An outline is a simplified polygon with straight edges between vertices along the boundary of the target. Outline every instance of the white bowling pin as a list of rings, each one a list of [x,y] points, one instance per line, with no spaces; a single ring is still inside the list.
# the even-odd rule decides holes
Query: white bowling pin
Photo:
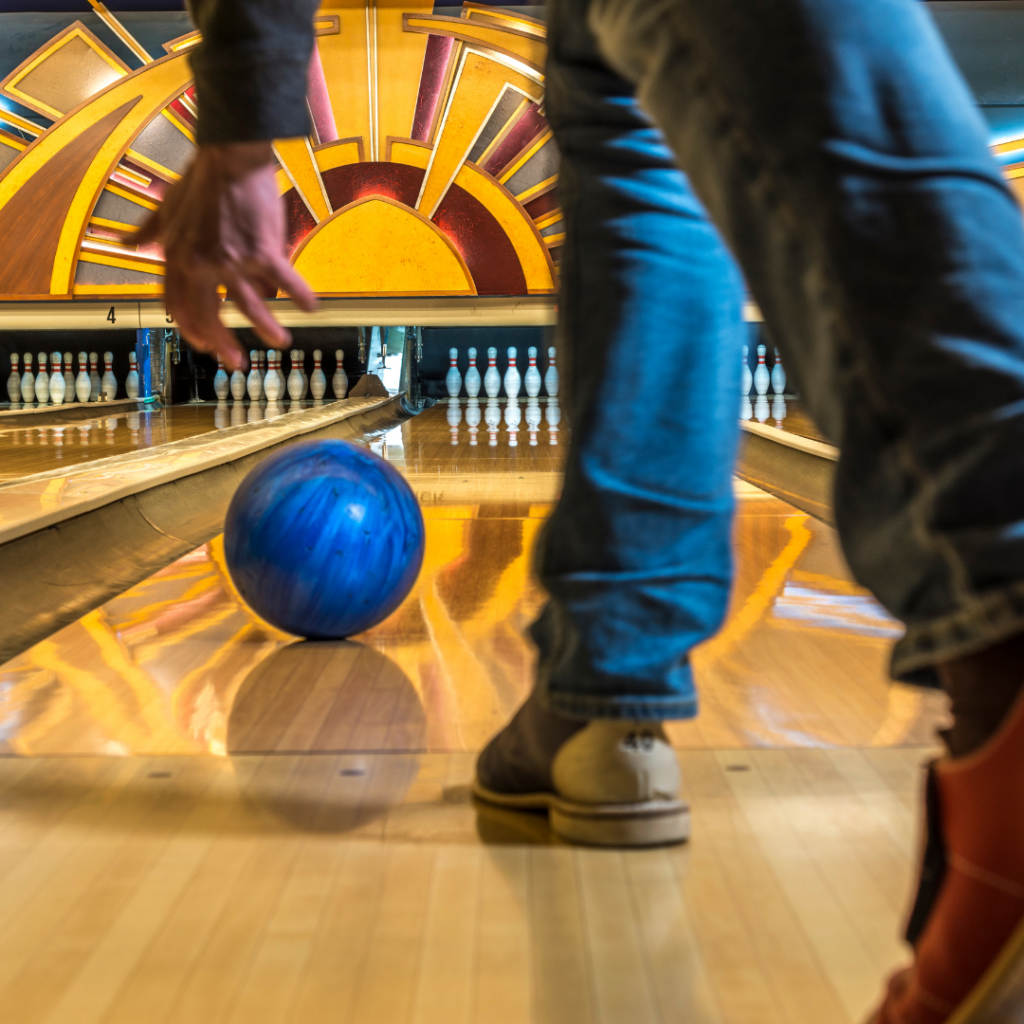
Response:
[[[539,395],[542,384],[542,379],[537,365],[537,349],[532,346],[528,348],[528,367],[524,376],[524,386],[526,394],[528,398],[535,398]]]
[[[497,397],[499,393],[501,385],[501,377],[496,366],[497,349],[492,347],[487,350],[488,360],[488,364],[483,380],[485,392],[489,399],[493,399]]]
[[[117,393],[117,381],[113,372],[113,353],[107,350],[104,355],[105,370],[101,382],[101,388],[103,396],[109,401],[113,401],[116,397]]]
[[[326,377],[321,367],[322,359],[322,350],[316,349],[313,354],[314,362],[314,368],[310,378],[310,391],[315,401],[321,401],[325,396],[327,384]]]
[[[302,398],[304,387],[303,377],[299,367],[300,365],[300,355],[305,355],[296,349],[292,349],[289,354],[291,362],[291,366],[287,381],[287,391],[289,398],[293,401],[298,401]]]
[[[98,370],[98,354],[95,352],[89,352],[90,374],[90,402],[95,402],[99,401],[101,393],[101,382]]]
[[[752,374],[749,367],[749,350],[748,346],[744,345],[741,372],[741,396],[749,396],[753,383]]]
[[[32,371],[32,357],[30,353],[25,353],[24,358],[24,371],[21,376],[20,389],[22,403],[31,403],[34,399],[34,375]]]
[[[75,393],[78,401],[84,403],[90,401],[91,385],[88,369],[87,357],[85,352],[81,351],[78,354],[78,361],[79,371],[75,381]]]
[[[135,352],[131,351],[128,356],[129,360],[129,371],[125,380],[125,388],[128,399],[138,399],[140,392],[140,381],[137,362],[137,357]],[[215,377],[214,385],[216,390],[217,381]],[[219,359],[217,364],[220,365]]]
[[[460,394],[462,386],[462,377],[457,365],[458,352],[456,348],[452,347],[449,351],[449,357],[450,363],[445,380],[446,387],[449,398],[456,399]]]
[[[770,376],[765,362],[766,348],[763,344],[757,346],[758,363],[753,374],[754,386],[755,390],[758,396],[763,396],[767,393],[770,381]]]
[[[343,367],[344,357],[344,350],[336,350],[336,368],[332,380],[332,387],[336,399],[344,399],[348,390],[348,378]]]
[[[278,353],[272,351],[267,353],[267,372],[264,381],[264,389],[268,402],[277,403],[283,392],[283,380],[277,370],[277,363]],[[268,412],[267,419],[272,415]]]
[[[775,394],[780,396],[784,394],[787,381],[787,377],[783,365],[781,357],[777,348],[775,350],[775,361],[771,373],[771,381],[772,389]]]
[[[21,399],[21,376],[19,370],[19,355],[15,353],[10,356],[11,366],[11,372],[7,381],[7,391],[10,403],[20,403]]]
[[[49,400],[49,376],[47,370],[46,354],[40,352],[37,357],[37,363],[38,367],[35,380],[35,398],[37,403],[45,405]]]
[[[260,372],[259,359],[259,353],[255,350],[250,350],[250,370],[246,382],[246,389],[249,397],[252,402],[256,402],[260,399],[263,389],[262,377]]]
[[[74,375],[72,371],[72,356],[70,351],[64,353],[64,370],[63,374],[65,383],[65,404],[76,401],[75,382]]]
[[[279,389],[278,402],[282,404],[283,410],[283,401],[287,395],[287,376],[283,370],[284,358],[283,353],[276,350],[273,354],[274,371],[278,381]]]
[[[261,383],[261,387],[265,385],[265,381],[268,370],[268,364],[267,353],[263,350],[259,350],[257,354],[258,363],[258,367]]]
[[[49,397],[51,402],[56,405],[63,404],[66,391],[66,387],[62,371],[62,355],[59,351],[51,355],[51,372],[49,382]]]
[[[217,369],[213,381],[213,386],[216,399],[220,402],[226,401],[229,391],[229,380],[222,359],[217,357]]]
[[[548,364],[544,376],[544,386],[547,395],[552,398],[557,397],[559,389],[560,382],[558,369],[556,363],[556,350],[553,346],[548,348]]]
[[[246,377],[240,369],[235,369],[230,376],[229,384],[229,388],[232,399],[236,402],[242,401],[246,394]],[[233,420],[231,425],[235,425]]]
[[[468,351],[468,358],[469,364],[464,381],[465,390],[469,398],[474,399],[478,397],[481,387],[481,376],[476,365],[477,349],[472,347]]]
[[[507,399],[514,399],[518,397],[521,387],[521,376],[518,370],[517,363],[517,350],[513,347],[509,347],[507,351],[508,364],[503,382]]]
[[[451,445],[456,447],[459,443],[458,436],[458,428],[462,418],[461,404],[459,398],[455,396],[450,396],[451,399],[447,405],[446,418],[450,429]]]

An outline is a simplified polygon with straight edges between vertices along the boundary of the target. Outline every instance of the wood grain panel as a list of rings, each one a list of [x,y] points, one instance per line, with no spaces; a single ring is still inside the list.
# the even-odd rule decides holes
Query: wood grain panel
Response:
[[[76,195],[81,179],[114,128],[142,98],[138,97],[123,104],[80,133],[24,184],[14,197],[0,210],[0,238],[23,240],[19,246],[0,246],[0,294],[44,294],[50,291],[52,269],[64,224]]]

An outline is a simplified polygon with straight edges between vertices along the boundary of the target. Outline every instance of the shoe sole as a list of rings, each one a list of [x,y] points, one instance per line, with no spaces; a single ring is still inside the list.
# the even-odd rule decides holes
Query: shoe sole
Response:
[[[1024,1024],[1024,921],[1022,921],[1005,945],[996,959],[965,999],[946,1020],[945,1024]],[[879,1018],[876,1013],[866,1024],[878,1024]]]
[[[561,838],[575,844],[614,847],[644,847],[680,844],[690,838],[690,810],[685,800],[653,801],[628,804],[589,805],[571,802],[552,794],[543,793],[512,795],[493,792],[474,780],[472,791],[476,798],[494,806],[517,811],[547,811],[551,830]]]

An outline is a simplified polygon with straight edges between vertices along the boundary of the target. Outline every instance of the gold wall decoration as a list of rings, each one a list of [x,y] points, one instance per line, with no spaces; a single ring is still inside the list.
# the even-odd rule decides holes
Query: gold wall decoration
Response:
[[[543,113],[545,30],[543,23],[515,13],[467,1],[455,16],[434,15],[431,4],[385,0],[327,0],[317,15],[307,97],[313,129],[307,138],[276,140],[277,179],[288,213],[288,246],[293,261],[321,295],[490,295],[551,294],[557,287],[556,265],[565,232],[555,193],[558,157]],[[187,53],[200,39],[195,31],[165,44],[166,55],[133,71],[78,22],[44,45],[0,84],[0,92],[54,122],[30,141],[0,129],[0,299],[158,297],[163,293],[163,255],[158,246],[132,247],[120,241],[123,231],[142,222],[182,173],[195,151],[196,99]],[[25,120],[0,109],[0,121],[29,134]]]

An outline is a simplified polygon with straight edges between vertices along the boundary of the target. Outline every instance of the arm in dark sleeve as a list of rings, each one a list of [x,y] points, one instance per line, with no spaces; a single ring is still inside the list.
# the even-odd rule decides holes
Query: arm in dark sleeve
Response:
[[[312,20],[318,5],[317,0],[191,0],[189,7],[192,18],[204,38],[192,52],[191,61],[196,83],[199,114],[198,137],[199,144],[242,142],[294,137],[310,133],[310,123],[306,97],[307,67],[313,43]]]

